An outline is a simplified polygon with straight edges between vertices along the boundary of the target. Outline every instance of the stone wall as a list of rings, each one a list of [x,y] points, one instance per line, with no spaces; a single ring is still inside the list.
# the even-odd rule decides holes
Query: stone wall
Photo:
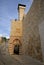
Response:
[[[43,15],[44,11],[42,10],[44,10],[43,6],[44,4],[44,0],[43,1],[41,0],[34,0],[30,9],[26,16],[23,20],[23,53],[26,54],[27,54],[33,57],[38,59],[38,60],[42,61],[42,56],[41,43],[39,31],[39,27],[38,27],[41,22],[42,19],[43,21],[44,13]]]
[[[43,57],[43,62],[44,60],[44,0],[41,0],[41,7],[40,5],[41,9],[41,15],[40,22],[42,23],[39,23],[38,28],[39,26],[39,31],[41,42],[42,53]]]
[[[22,34],[22,21],[16,20],[17,21],[13,20],[12,19],[11,25],[10,38],[9,43],[8,50],[10,54],[14,54],[14,48],[17,43],[18,42],[15,40],[19,40],[20,42],[19,43],[20,49],[19,49],[19,54],[21,54],[22,51],[21,52],[20,50],[23,50],[21,48],[21,46],[22,42],[21,44],[22,40],[21,40]]]
[[[39,30],[41,42],[42,53],[43,57],[43,62],[44,60],[44,21],[42,21],[40,25],[39,23]]]

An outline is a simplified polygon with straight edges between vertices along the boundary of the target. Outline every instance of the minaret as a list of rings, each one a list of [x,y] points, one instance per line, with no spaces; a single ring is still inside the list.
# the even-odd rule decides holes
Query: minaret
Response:
[[[26,5],[20,4],[18,4],[18,20],[22,21],[20,20],[22,20],[24,16],[24,12]]]

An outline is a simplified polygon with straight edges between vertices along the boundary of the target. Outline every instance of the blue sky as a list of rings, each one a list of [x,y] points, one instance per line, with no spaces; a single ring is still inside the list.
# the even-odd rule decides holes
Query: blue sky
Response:
[[[10,20],[13,19],[18,19],[18,12],[17,8],[19,3],[22,4],[26,5],[25,13],[27,13],[31,5],[33,0],[0,0],[0,36],[2,36],[9,37],[10,35],[11,24],[10,26],[11,22]]]

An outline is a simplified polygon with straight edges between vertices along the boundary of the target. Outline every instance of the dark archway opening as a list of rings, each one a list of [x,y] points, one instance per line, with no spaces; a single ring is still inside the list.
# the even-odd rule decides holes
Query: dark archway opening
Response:
[[[19,44],[15,45],[14,50],[14,54],[20,55],[19,54],[19,45],[17,45]]]

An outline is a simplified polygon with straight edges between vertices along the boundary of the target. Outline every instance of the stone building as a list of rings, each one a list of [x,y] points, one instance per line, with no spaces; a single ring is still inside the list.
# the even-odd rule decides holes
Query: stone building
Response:
[[[44,61],[44,32],[43,34],[44,30],[44,27],[43,29],[44,25],[44,0],[33,0],[33,1],[32,5],[30,9],[26,15],[25,17],[24,14],[25,5],[20,5],[22,4],[18,5],[18,6],[19,20],[17,21],[13,20],[11,26],[10,40],[9,43],[9,53],[12,54],[16,53],[17,54],[15,50],[16,48],[14,47],[17,47],[18,51],[19,51],[18,54],[21,54],[19,53],[26,55],[28,55],[41,61]],[[21,26],[20,27],[20,25],[21,25]],[[16,29],[16,30],[15,31],[15,29]],[[18,44],[18,47],[17,46]]]
[[[21,49],[22,51],[22,42],[21,37],[22,39],[22,20],[25,14],[24,13],[25,7],[27,6],[20,4],[18,6],[18,20],[12,20],[11,27],[10,37],[9,44],[9,53],[12,54],[21,54],[22,53]],[[16,49],[17,49],[17,50],[16,51]]]
[[[0,37],[0,44],[4,43],[5,41],[5,43],[10,40],[5,37],[1,36]]]

